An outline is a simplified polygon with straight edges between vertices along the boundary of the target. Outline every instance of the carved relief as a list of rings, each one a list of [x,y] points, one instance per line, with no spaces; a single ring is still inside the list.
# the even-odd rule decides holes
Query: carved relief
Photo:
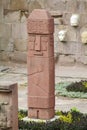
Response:
[[[67,31],[66,30],[62,30],[60,31],[59,31],[58,35],[59,41],[64,42],[66,42],[67,38]]]
[[[54,25],[53,19],[49,13],[47,11],[43,10],[35,10],[30,15],[28,19],[28,32],[30,40],[29,40],[28,61],[28,67],[29,81],[28,79],[29,87],[29,97],[28,101],[29,109],[29,117],[32,118],[50,119],[51,118],[54,116],[54,103],[51,102],[55,102],[54,91],[54,80],[52,76],[51,74],[50,76],[50,71],[52,71],[53,76],[54,74],[54,70],[53,68],[54,60],[52,60],[53,63],[50,62],[50,58],[54,58],[54,43],[53,34],[54,28],[53,23]],[[51,111],[50,112],[50,107],[53,110]],[[51,86],[50,84],[51,81]]]
[[[29,51],[30,51],[29,55],[32,56],[40,56],[47,57],[51,55],[52,57],[53,55],[53,44],[54,40],[52,35],[35,35],[37,36],[33,35],[29,35]]]
[[[87,44],[87,31],[83,31],[85,32],[82,32],[81,37],[82,42],[83,44]]]
[[[12,124],[11,118],[12,118],[11,112],[12,114],[11,109],[11,107],[9,103],[10,102],[0,102],[0,128],[2,129],[11,128],[12,127],[11,123]]]
[[[80,19],[78,14],[72,14],[71,19],[70,17],[70,22],[71,26],[75,26],[75,27],[79,25],[79,19]]]

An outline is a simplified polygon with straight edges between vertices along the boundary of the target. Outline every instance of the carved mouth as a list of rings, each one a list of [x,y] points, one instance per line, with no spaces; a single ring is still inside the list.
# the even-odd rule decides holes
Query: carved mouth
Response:
[[[38,51],[34,53],[34,55],[41,56],[43,56],[43,52],[40,52]]]

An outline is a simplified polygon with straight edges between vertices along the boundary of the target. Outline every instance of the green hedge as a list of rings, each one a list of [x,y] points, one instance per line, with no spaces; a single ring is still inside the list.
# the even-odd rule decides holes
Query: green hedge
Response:
[[[87,93],[87,81],[82,81],[78,82],[72,83],[66,87],[67,91],[71,92],[70,91],[76,92],[80,92]]]
[[[19,119],[19,130],[87,130],[87,115],[85,114],[80,113],[80,112],[75,109],[72,109],[68,112],[57,111],[56,114],[56,115],[60,116],[58,117],[60,118],[52,122],[45,122],[47,123],[41,122],[26,122],[22,120]],[[20,113],[21,115],[21,112]],[[23,115],[23,112],[22,113]],[[25,115],[26,117],[26,114]]]

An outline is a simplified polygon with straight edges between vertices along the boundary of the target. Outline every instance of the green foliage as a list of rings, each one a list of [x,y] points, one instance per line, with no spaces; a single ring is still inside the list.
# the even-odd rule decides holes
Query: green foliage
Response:
[[[80,111],[75,107],[73,107],[73,109],[72,107],[70,111],[73,112],[79,112],[80,114]]]
[[[19,110],[18,113],[18,119],[20,120],[27,116],[28,113],[27,110]]]
[[[86,93],[87,91],[87,81],[82,81],[78,82],[72,83],[66,87],[67,91],[80,92]]]
[[[56,94],[56,96],[60,96],[58,95],[62,96],[74,98],[87,98],[87,92],[83,93],[85,92],[81,92],[77,91],[78,92],[72,91],[67,91],[67,86],[70,86],[72,83],[70,82],[59,82],[61,83],[57,83],[55,86]],[[87,85],[87,81],[85,81],[84,84],[85,88]],[[73,83],[73,84],[74,84],[75,83]],[[87,89],[87,88],[86,87],[86,89]]]
[[[76,108],[72,108],[69,112],[65,112],[59,111],[56,112],[57,115],[60,115],[60,118],[52,122],[49,122],[51,121],[45,123],[43,122],[26,122],[22,120],[19,119],[19,130],[87,130],[87,115],[85,114],[83,114],[79,112],[78,111]],[[25,115],[22,116],[26,116],[27,112],[27,111],[20,110],[22,111],[18,113],[20,114],[20,113]]]
[[[66,115],[61,115],[59,119],[61,119],[59,120],[67,123],[72,123],[72,114],[70,112]]]

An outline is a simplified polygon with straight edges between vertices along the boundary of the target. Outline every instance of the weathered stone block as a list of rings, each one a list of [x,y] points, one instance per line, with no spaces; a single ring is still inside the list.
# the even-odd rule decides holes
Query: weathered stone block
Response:
[[[10,0],[2,0],[3,8],[4,9],[9,9],[10,7]]]
[[[85,13],[87,10],[87,1],[85,0],[78,0],[78,12],[81,13]]]
[[[77,54],[79,50],[79,48],[78,50],[79,44],[76,42],[68,42],[66,43],[58,42],[58,53],[61,54]]]
[[[21,13],[20,11],[8,11],[8,13],[4,15],[4,21],[7,23],[19,22],[20,21],[20,17]]]
[[[18,62],[22,62],[26,63],[27,61],[27,52],[25,52],[15,51],[14,53],[10,53],[9,56],[11,61]]]
[[[42,9],[44,9],[45,8],[44,3],[45,5],[44,1],[45,2],[44,0],[37,0],[38,4],[39,3]],[[36,1],[36,0],[35,0],[35,1]]]
[[[7,39],[11,38],[11,24],[4,23],[0,23],[0,38],[3,38]]]
[[[9,53],[8,52],[4,52],[4,51],[0,53],[0,60],[3,61],[9,61],[10,60],[9,57]]]
[[[27,10],[28,8],[28,1],[24,0],[12,0],[10,3],[10,9],[13,10]]]
[[[77,62],[81,63],[85,65],[87,65],[87,56],[81,55],[79,55],[77,59],[76,58]]]
[[[58,53],[58,42],[54,42],[54,52],[57,53]]]
[[[85,65],[87,65],[87,56],[82,56],[81,58],[81,62]]]
[[[57,18],[62,17],[63,16],[63,12],[61,11],[49,11],[52,17]]]
[[[68,12],[72,12],[73,13],[77,12],[78,8],[78,4],[77,0],[67,0],[66,3],[66,11]]]
[[[27,51],[27,47],[28,41],[27,39],[15,39],[14,42],[15,50],[18,51]]]
[[[68,26],[67,29],[67,41],[70,42],[78,42],[77,34],[78,30],[77,30],[72,27]]]
[[[80,14],[80,26],[82,27],[87,24],[87,13],[84,13]]]
[[[14,50],[14,47],[13,40],[11,39],[0,38],[0,51],[6,51],[10,52]]]
[[[49,0],[45,0],[45,8],[52,10],[55,10],[53,11],[57,10],[58,12],[58,10],[65,11],[65,2],[62,0],[55,0],[51,1]]]
[[[63,24],[66,25],[70,25],[70,18],[72,15],[72,13],[66,12],[64,12],[63,15]]]
[[[27,31],[26,22],[21,22],[23,23],[16,23],[12,24],[12,38],[15,39],[27,39],[28,38],[27,33]]]
[[[30,2],[28,6],[29,13],[30,13],[35,9],[41,9],[42,8],[41,3],[41,2],[37,0],[34,0]]]
[[[65,56],[67,55],[59,55],[59,57],[58,62],[60,66],[70,66],[75,64],[75,60],[73,56],[71,55]]]
[[[0,128],[1,130],[3,129],[14,130],[18,130],[18,95],[17,88],[17,84],[5,83],[1,84],[3,83],[0,83]]]
[[[3,9],[2,0],[0,0],[0,22],[3,22],[3,16],[4,18],[3,13]]]
[[[54,18],[54,23],[55,25],[59,25],[63,24],[63,19],[61,18]]]

